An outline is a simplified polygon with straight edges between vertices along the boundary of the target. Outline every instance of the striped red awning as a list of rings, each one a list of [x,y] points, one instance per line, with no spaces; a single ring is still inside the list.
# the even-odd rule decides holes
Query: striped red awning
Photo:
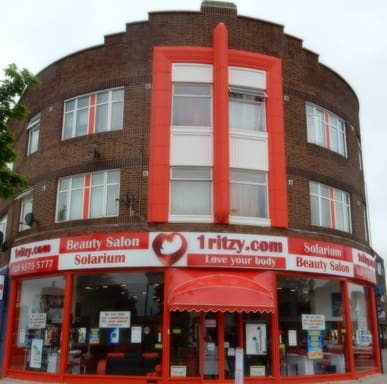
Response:
[[[216,271],[188,270],[174,269],[170,271],[168,305],[170,311],[203,311],[207,312],[211,311],[250,312],[273,312],[275,309],[274,297],[275,287],[275,281],[273,273],[269,271],[261,272],[254,272],[248,271],[238,272]]]

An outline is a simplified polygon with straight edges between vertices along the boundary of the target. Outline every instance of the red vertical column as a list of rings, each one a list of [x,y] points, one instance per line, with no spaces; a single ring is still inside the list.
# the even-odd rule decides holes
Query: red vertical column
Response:
[[[213,102],[214,108],[214,138],[213,142],[214,154],[213,170],[214,192],[214,223],[228,223],[229,219],[230,193],[229,184],[230,178],[229,163],[229,133],[228,122],[229,118],[228,113],[228,33],[224,23],[219,23],[214,31],[214,98]]]

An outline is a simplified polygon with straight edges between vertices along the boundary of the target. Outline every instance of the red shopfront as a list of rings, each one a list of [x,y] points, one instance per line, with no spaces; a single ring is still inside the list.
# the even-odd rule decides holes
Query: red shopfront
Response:
[[[156,382],[234,382],[243,377],[246,383],[294,381],[301,379],[306,382],[351,378],[380,371],[375,303],[374,298],[375,266],[374,259],[364,252],[337,244],[307,239],[226,233],[124,233],[105,233],[56,239],[21,245],[11,250],[10,273],[12,278],[4,370],[5,375],[38,381],[101,382],[111,381],[139,383]]]

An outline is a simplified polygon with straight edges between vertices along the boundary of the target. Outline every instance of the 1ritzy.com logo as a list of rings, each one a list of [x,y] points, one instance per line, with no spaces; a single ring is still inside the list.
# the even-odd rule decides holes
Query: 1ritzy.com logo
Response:
[[[152,243],[153,250],[162,264],[169,266],[174,264],[184,255],[187,250],[187,240],[182,234],[178,233],[159,233],[155,238]]]

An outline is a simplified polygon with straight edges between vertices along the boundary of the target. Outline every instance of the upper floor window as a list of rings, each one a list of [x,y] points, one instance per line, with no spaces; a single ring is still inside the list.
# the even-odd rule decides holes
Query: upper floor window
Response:
[[[28,136],[28,140],[27,155],[29,155],[37,151],[38,147],[39,136],[40,126],[40,115],[37,115],[31,119],[27,127]]]
[[[118,203],[120,184],[120,173],[117,169],[112,171],[103,171],[69,177],[64,177],[59,180],[57,204],[56,217],[57,222],[72,220],[105,217],[118,216]]]
[[[33,191],[31,190],[22,194],[20,198],[21,204],[20,210],[19,231],[30,229],[32,224],[30,218],[29,220],[29,216],[32,214],[33,206]]]
[[[211,93],[211,84],[193,83],[173,83],[173,101],[172,126],[189,126],[210,127],[212,126],[211,105],[212,100]]]
[[[5,242],[6,234],[7,220],[7,216],[5,216],[0,219],[0,252],[2,249],[3,243]]]
[[[315,182],[310,182],[310,193],[311,215],[311,224],[331,228],[347,232],[351,232],[351,218],[350,195],[346,192]]]
[[[171,215],[207,215],[211,214],[212,176],[211,168],[207,167],[173,167],[171,170],[171,196],[170,211]]]
[[[256,132],[257,131],[265,131],[265,102],[264,93],[254,89],[230,87],[229,90],[229,124],[231,129],[238,129]]]
[[[267,186],[266,173],[264,172],[240,169],[231,169],[230,183],[231,185],[230,191],[231,199],[231,203],[230,207],[231,211],[231,216],[249,217],[258,218],[268,218],[267,195]]]
[[[107,131],[118,130],[122,129],[123,125],[124,90],[120,88],[100,92],[79,97],[65,101],[64,110],[64,119],[62,136],[63,140],[84,135]]]
[[[308,142],[313,143],[338,153],[346,157],[347,155],[346,133],[344,120],[332,113],[318,106],[308,103],[306,105],[307,129],[307,136]]]

